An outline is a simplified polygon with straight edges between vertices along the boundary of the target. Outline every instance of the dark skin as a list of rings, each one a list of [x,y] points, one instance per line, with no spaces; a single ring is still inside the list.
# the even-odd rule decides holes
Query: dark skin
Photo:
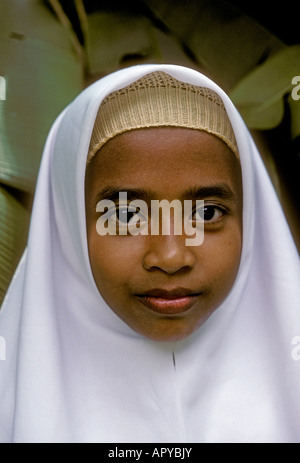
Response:
[[[192,129],[164,127],[135,130],[118,135],[106,143],[88,165],[86,175],[86,213],[89,256],[94,278],[99,291],[112,310],[137,333],[156,341],[179,341],[189,336],[202,325],[227,297],[235,280],[239,266],[242,246],[242,185],[240,165],[235,155],[224,142],[212,134]],[[182,200],[205,200],[206,213],[203,217],[205,230],[203,243],[198,246],[187,246],[185,233],[176,236],[172,227],[169,235],[111,235],[101,236],[97,233],[96,224],[99,215],[96,211],[97,200],[107,198],[108,191],[126,191],[130,194],[137,188],[143,196],[137,197],[149,203],[151,199]],[[170,291],[181,292],[183,287],[184,294],[192,295],[193,305],[180,313],[159,313],[146,306],[143,302],[152,290]],[[130,200],[135,197],[133,192]]]

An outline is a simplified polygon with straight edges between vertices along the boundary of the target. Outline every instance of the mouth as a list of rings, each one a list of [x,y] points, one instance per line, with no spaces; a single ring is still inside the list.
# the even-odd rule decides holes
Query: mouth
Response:
[[[197,293],[186,289],[179,288],[168,291],[161,289],[154,289],[144,294],[137,295],[138,300],[145,306],[158,313],[168,315],[174,315],[181,314],[186,312],[194,306],[198,299],[201,294],[200,292]]]

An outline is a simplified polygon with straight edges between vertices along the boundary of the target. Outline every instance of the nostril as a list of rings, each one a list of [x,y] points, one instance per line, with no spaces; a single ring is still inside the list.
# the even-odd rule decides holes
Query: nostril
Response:
[[[193,268],[195,264],[196,260],[195,256],[189,248],[184,246],[169,248],[166,246],[162,246],[152,250],[146,253],[143,259],[143,266],[146,270],[151,271],[156,270],[160,270],[167,274],[171,275],[176,273],[181,272],[185,273]]]
[[[191,267],[187,266],[182,267],[178,268],[179,267],[173,268],[165,268],[161,266],[153,266],[149,268],[147,268],[144,266],[145,269],[150,272],[154,272],[159,271],[164,273],[168,275],[174,275],[178,276],[182,274],[185,274],[191,270]]]

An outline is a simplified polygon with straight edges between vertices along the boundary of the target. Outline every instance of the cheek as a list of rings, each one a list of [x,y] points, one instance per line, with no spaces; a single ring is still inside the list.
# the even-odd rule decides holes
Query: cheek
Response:
[[[125,237],[119,239],[113,236],[99,236],[97,233],[93,232],[89,234],[88,240],[89,254],[91,266],[95,281],[98,288],[103,297],[111,299],[120,296],[127,285],[128,278],[138,269],[139,253],[137,249],[131,245]]]
[[[242,234],[239,226],[234,226],[225,232],[214,236],[207,236],[204,244],[205,262],[207,263],[206,270],[207,278],[212,285],[215,296],[219,295],[222,300],[229,292],[234,282],[239,268],[242,245]]]
[[[124,261],[118,252],[118,248],[115,246],[110,246],[110,240],[105,237],[99,237],[98,235],[95,237],[90,237],[89,242],[89,254],[92,271],[96,282],[98,287],[105,282],[110,281],[111,285],[117,284],[117,280],[122,279],[122,268]],[[117,259],[117,255],[120,257]]]

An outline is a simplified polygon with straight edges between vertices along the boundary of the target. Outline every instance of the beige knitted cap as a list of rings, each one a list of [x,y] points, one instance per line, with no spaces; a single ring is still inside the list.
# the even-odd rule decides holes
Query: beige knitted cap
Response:
[[[207,131],[222,139],[238,157],[238,149],[233,130],[221,98],[213,91],[207,88],[199,87],[179,81],[164,72],[157,71],[149,74],[122,89],[109,94],[101,104],[96,119],[91,139],[87,161],[89,162],[98,150],[109,140],[118,134],[135,129],[166,126],[189,128]]]

